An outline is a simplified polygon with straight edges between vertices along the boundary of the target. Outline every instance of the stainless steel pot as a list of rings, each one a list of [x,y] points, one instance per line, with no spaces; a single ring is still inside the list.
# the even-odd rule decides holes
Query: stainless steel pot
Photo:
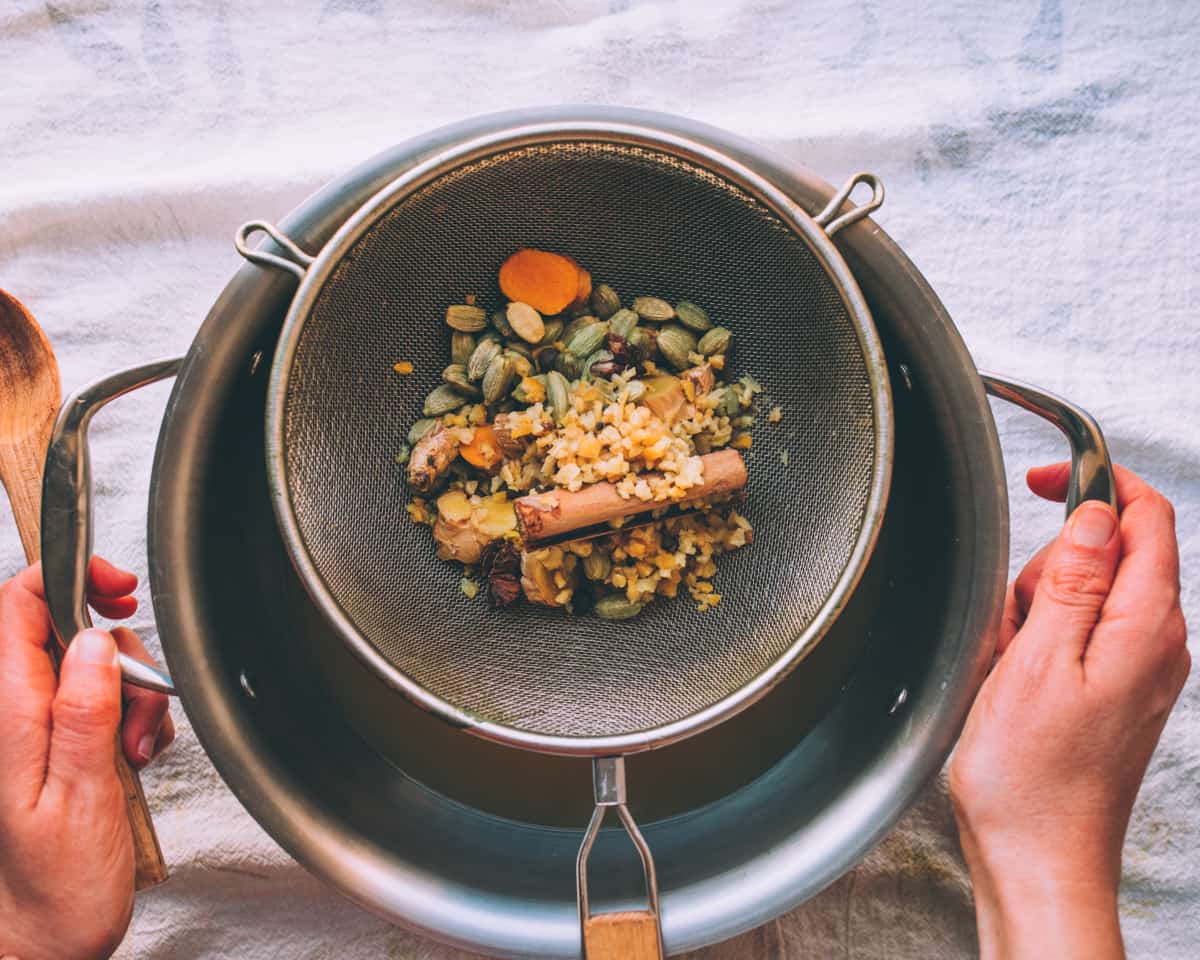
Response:
[[[181,365],[160,433],[151,488],[148,541],[153,604],[174,684],[205,750],[247,810],[301,863],[370,910],[443,940],[490,953],[539,957],[579,955],[573,862],[590,806],[586,760],[532,755],[469,737],[420,712],[364,669],[312,605],[288,563],[272,513],[264,466],[263,411],[268,365],[295,282],[247,265],[235,276],[217,301]],[[875,316],[895,387],[896,453],[889,507],[878,547],[859,587],[823,644],[769,697],[718,728],[629,763],[637,816],[656,855],[665,947],[674,953],[726,938],[775,917],[828,885],[879,841],[946,758],[987,668],[1003,599],[1008,547],[1006,480],[984,385],[1057,421],[1071,437],[1082,495],[1112,498],[1102,438],[1088,415],[1022,384],[980,378],[948,315],[914,266],[878,227],[866,221],[839,233],[839,244]],[[635,121],[714,144],[780,186],[808,211],[820,211],[834,193],[831,185],[726,133],[676,118],[615,109],[570,109],[492,116],[445,128],[380,155],[310,198],[279,225],[305,249],[319,249],[361,203],[400,173],[449,146],[521,122],[577,119]],[[116,376],[69,401],[46,473],[46,576],[61,631],[77,625],[79,558],[88,552],[84,429],[94,408],[134,383],[175,370],[157,366]],[[634,851],[606,830],[593,849],[594,901],[608,908],[640,900]]]

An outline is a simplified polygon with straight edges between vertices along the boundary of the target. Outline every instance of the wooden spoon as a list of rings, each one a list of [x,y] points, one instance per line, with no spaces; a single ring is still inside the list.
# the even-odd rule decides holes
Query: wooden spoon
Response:
[[[39,325],[20,302],[0,289],[0,479],[7,490],[27,562],[34,563],[40,556],[40,524],[43,467],[50,438],[61,401],[61,388],[57,363],[49,342]],[[114,763],[125,793],[127,813],[132,830],[136,863],[135,888],[140,890],[167,880],[167,871],[138,774],[126,761],[118,734]],[[57,644],[51,643],[48,648],[57,667]]]

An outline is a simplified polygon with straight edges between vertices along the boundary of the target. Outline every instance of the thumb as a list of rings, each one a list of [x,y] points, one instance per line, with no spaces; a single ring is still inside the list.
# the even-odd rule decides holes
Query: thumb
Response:
[[[72,787],[100,783],[115,776],[114,759],[114,740],[121,718],[121,681],[116,644],[110,633],[97,629],[81,631],[69,645],[61,667],[58,689],[52,705],[52,729],[47,778]]]
[[[1111,588],[1120,551],[1117,516],[1112,507],[1099,501],[1086,501],[1075,510],[1049,552],[1037,583],[1027,618],[1021,630],[1026,648],[1041,647],[1041,652],[1062,654],[1077,658],[1082,656]]]

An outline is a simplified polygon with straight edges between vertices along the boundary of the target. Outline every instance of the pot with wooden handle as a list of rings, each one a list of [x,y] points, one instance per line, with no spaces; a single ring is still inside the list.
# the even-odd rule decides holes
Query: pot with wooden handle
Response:
[[[61,390],[56,358],[43,331],[23,305],[4,291],[0,291],[0,478],[8,492],[27,562],[36,562],[42,554],[41,519],[43,467],[60,400]],[[124,792],[135,852],[135,888],[141,890],[167,880],[168,873],[137,771],[126,761],[118,734],[115,750],[115,767]],[[60,649],[53,643],[47,648],[57,668]],[[57,634],[64,648],[75,633],[61,634]],[[122,659],[147,670],[153,669],[122,654]],[[79,582],[84,590],[86,575]]]

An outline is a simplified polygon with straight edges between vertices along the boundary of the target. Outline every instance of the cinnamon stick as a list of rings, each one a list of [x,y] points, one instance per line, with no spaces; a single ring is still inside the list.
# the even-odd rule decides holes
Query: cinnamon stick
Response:
[[[746,485],[747,475],[744,461],[736,450],[725,449],[700,457],[703,464],[703,480],[678,501],[649,501],[622,497],[613,483],[605,482],[592,484],[575,491],[557,490],[525,496],[514,502],[519,532],[526,543],[555,539],[572,531],[607,523],[614,519],[702,498],[724,495],[739,490]]]

